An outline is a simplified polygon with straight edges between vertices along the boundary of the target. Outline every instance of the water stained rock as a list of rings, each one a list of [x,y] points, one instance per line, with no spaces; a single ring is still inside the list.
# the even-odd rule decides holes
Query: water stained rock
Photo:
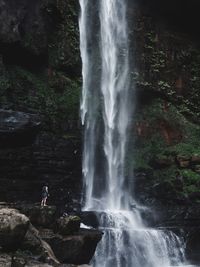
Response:
[[[40,128],[41,122],[38,116],[36,115],[26,113],[17,111],[7,110],[0,109],[0,147],[2,148],[6,148],[21,147],[33,144],[38,133]]]

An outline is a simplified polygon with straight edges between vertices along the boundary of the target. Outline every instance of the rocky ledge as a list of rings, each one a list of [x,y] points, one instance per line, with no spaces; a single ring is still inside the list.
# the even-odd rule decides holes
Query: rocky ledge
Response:
[[[80,227],[81,219],[77,216],[67,215],[59,217],[56,207],[25,206],[19,210],[13,207],[16,205],[8,205],[4,203],[1,203],[0,208],[0,266],[25,267],[61,267],[90,266],[88,265],[94,254],[96,247],[102,236],[102,232],[93,229],[81,229]],[[28,216],[22,213],[25,212]]]

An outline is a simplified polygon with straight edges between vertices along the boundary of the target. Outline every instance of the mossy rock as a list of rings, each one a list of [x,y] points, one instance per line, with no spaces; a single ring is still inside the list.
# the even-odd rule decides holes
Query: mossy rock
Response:
[[[51,226],[54,222],[56,218],[57,209],[56,206],[45,206],[45,207],[30,205],[25,205],[21,207],[19,207],[22,213],[26,214],[29,219],[34,226],[40,226],[47,227]]]
[[[78,232],[80,228],[81,219],[77,216],[65,216],[67,217],[62,217],[58,219],[55,225],[54,230],[54,231],[63,235],[70,235]]]

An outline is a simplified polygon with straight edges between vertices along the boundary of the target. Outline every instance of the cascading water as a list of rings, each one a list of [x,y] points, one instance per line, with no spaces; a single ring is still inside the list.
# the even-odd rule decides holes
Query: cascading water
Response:
[[[97,249],[93,263],[94,267],[162,267],[174,265],[180,266],[184,261],[184,246],[180,239],[172,232],[144,228],[138,209],[131,209],[131,204],[134,202],[130,193],[132,189],[132,179],[125,177],[125,159],[127,152],[129,121],[130,123],[133,107],[132,91],[129,76],[129,53],[126,0],[80,0],[81,14],[79,22],[80,32],[80,46],[83,65],[82,73],[83,79],[83,89],[81,106],[82,122],[85,128],[83,159],[83,168],[85,195],[85,204],[84,209],[98,211],[99,217],[99,223],[104,232],[103,238]]]

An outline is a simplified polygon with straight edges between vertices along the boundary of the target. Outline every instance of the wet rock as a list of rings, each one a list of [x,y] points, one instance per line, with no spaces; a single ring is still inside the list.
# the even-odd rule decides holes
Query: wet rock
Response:
[[[31,260],[33,261],[29,261],[25,266],[26,267],[53,267],[56,265],[52,265],[44,263],[39,262],[35,260]]]
[[[57,220],[54,228],[55,232],[57,232],[63,235],[69,235],[79,231],[80,227],[81,219],[77,216],[65,216],[67,217],[62,217]]]
[[[174,189],[174,188],[170,182],[166,181],[163,182],[159,183],[157,183],[155,184],[152,189],[152,192],[155,197],[162,200],[167,199],[173,199],[176,194],[175,190]]]
[[[200,228],[192,228],[187,231],[186,246],[186,252],[187,258],[193,261],[194,262],[199,263],[200,261],[200,252],[199,254],[200,248]]]
[[[98,218],[98,214],[94,211],[86,211],[79,213],[80,219],[81,217],[81,222],[86,225],[90,227],[97,228],[99,225]]]
[[[30,114],[22,112],[7,110],[0,109],[0,147],[3,148],[17,147],[22,146],[26,146],[33,143],[39,130],[41,122],[40,122],[39,118],[35,115]]]
[[[168,202],[168,205],[164,204],[158,205],[154,209],[154,213],[158,215],[156,224],[153,226],[162,226],[166,227],[167,226],[174,227],[178,227],[179,229],[184,228],[198,228],[200,223],[200,206],[199,204],[195,204],[191,203],[179,205],[169,204]]]
[[[2,208],[1,210],[0,208],[0,245],[3,249],[8,250],[13,250],[17,248],[23,240],[26,233],[28,229],[29,223],[29,219],[24,215],[19,213],[17,210],[13,209],[6,208]]]
[[[71,235],[67,236],[63,236],[56,234],[52,232],[40,232],[41,237],[50,244],[56,256],[60,262],[74,264],[88,264],[92,258],[94,254],[97,245],[100,240],[101,240],[102,236],[102,232],[95,230],[91,230],[81,229],[78,233]]]
[[[33,261],[29,261],[25,266],[26,267],[93,267],[89,265],[77,265],[65,264],[53,265],[41,263],[35,260],[31,260]]]

